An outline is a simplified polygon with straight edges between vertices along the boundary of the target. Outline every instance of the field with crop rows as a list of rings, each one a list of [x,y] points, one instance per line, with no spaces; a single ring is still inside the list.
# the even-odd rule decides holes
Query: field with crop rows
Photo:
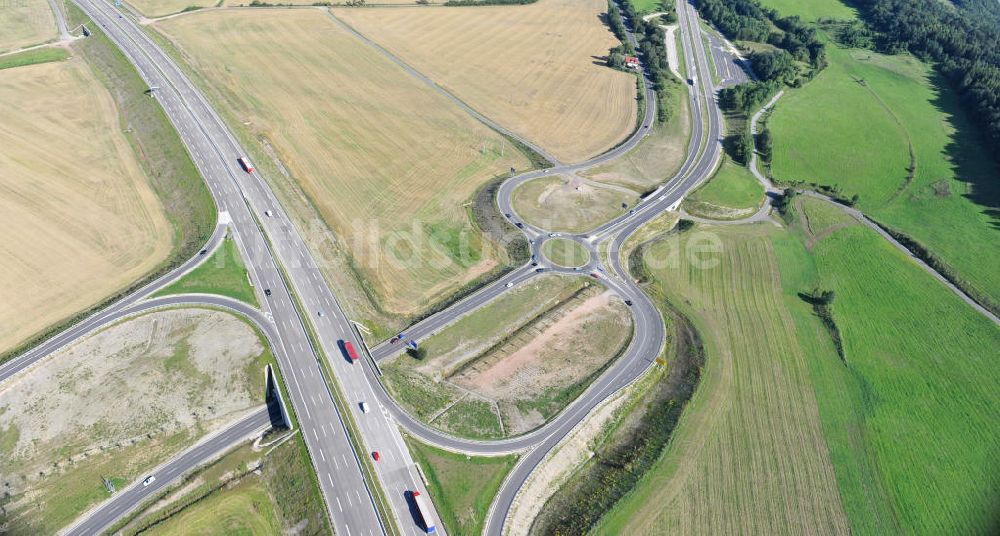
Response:
[[[710,227],[683,234],[681,240],[658,242],[645,253],[653,266],[679,246],[683,252],[690,240],[702,240],[699,230],[714,234],[722,242],[719,253],[698,255],[696,263],[686,258],[651,270],[659,286],[694,321],[706,346],[706,363],[701,382],[664,455],[632,493],[620,502],[599,526],[599,534],[847,533],[848,527],[809,376],[809,359],[838,359],[831,345],[821,339],[801,341],[786,298],[771,237],[779,231],[764,223],[750,228]],[[814,335],[823,333],[815,320],[811,326]]]
[[[3,30],[0,34],[0,53],[42,43],[54,39],[58,36],[55,18],[47,0],[18,0],[5,2],[0,5],[0,26]]]
[[[217,92],[222,106],[241,121],[254,138],[267,140],[282,165],[281,170],[297,182],[338,238],[337,248],[348,248],[361,275],[384,309],[403,315],[418,311],[498,264],[493,246],[484,241],[462,206],[483,182],[511,167],[525,168],[528,162],[508,144],[501,156],[501,137],[344,30],[322,10],[244,10],[197,13],[160,22],[156,25],[173,39],[194,68]]]
[[[637,113],[635,76],[608,68],[602,58],[619,43],[601,19],[608,6],[604,0],[543,0],[531,5],[455,7],[445,9],[403,8],[368,10],[334,10],[335,15],[398,56],[486,116],[546,149],[555,157],[568,162],[582,161],[620,143],[635,127]]]
[[[151,271],[171,253],[173,229],[121,129],[114,100],[81,57],[69,60],[2,70],[0,101],[18,105],[0,107],[0,177],[17,177],[17,181],[5,181],[0,191],[0,241],[6,252],[0,258],[0,291],[5,305],[0,310],[0,353],[11,349],[34,334],[97,303]]]

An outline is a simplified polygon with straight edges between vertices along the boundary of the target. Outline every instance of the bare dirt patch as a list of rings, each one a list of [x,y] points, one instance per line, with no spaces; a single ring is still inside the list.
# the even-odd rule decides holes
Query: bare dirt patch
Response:
[[[109,478],[120,488],[221,424],[232,421],[262,402],[262,368],[255,366],[265,351],[258,336],[248,324],[224,312],[187,309],[152,313],[121,323],[91,336],[45,360],[42,364],[2,385],[0,392],[0,435],[14,440],[0,441],[0,484],[11,501],[5,506],[11,529],[49,534],[107,496],[102,479]]]

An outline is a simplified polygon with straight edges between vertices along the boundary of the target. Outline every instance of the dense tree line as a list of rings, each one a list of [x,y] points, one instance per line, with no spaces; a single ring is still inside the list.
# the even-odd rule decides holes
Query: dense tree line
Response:
[[[697,0],[696,5],[701,15],[711,22],[730,39],[768,43],[785,51],[795,60],[807,62],[815,69],[822,69],[825,65],[825,47],[817,37],[815,29],[804,22],[797,16],[783,17],[775,10],[762,7],[756,0]],[[773,31],[773,27],[777,27],[781,31]]]
[[[754,81],[723,89],[719,91],[719,98],[720,106],[727,110],[743,112],[748,115],[754,110],[760,107],[774,94],[778,91],[781,85],[780,81]]]
[[[468,6],[491,5],[522,5],[535,3],[538,0],[449,0],[444,3],[445,6]]]
[[[657,112],[657,120],[664,123],[673,113],[667,106],[664,96],[671,82],[665,48],[665,33],[655,21],[650,23],[644,22],[630,2],[624,2],[621,9],[615,2],[609,0],[607,22],[612,31],[623,44],[611,49],[609,53],[608,62],[610,66],[621,69],[625,69],[625,55],[637,55],[642,59],[646,73],[649,77],[657,94],[659,105]],[[638,44],[638,51],[629,42],[625,21],[630,23]]]
[[[956,87],[971,115],[985,131],[989,140],[992,154],[1000,160],[1000,27],[978,21],[968,12],[953,9],[936,0],[855,0],[869,26],[878,33],[878,47],[889,52],[906,49],[919,57],[936,62],[939,69]],[[967,2],[984,10],[991,10],[978,2]]]

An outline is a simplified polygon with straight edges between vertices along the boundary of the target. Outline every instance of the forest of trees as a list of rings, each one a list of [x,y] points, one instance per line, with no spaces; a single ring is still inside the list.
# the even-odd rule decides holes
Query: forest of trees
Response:
[[[855,4],[861,11],[863,18],[876,33],[876,42],[879,49],[889,52],[905,49],[922,58],[933,62],[958,91],[965,105],[986,134],[992,154],[1000,161],[1000,27],[997,23],[1000,18],[1000,8],[978,0],[959,0],[960,10],[954,10],[938,0],[856,0]]]

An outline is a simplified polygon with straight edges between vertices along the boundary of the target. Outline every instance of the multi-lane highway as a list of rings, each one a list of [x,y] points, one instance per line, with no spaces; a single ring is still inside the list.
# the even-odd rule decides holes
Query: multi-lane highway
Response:
[[[635,210],[584,235],[564,237],[583,243],[593,255],[585,270],[603,273],[605,285],[633,303],[635,334],[627,353],[554,420],[532,433],[503,441],[481,442],[449,437],[412,419],[387,395],[371,365],[352,362],[341,355],[338,340],[355,339],[354,330],[320,273],[312,256],[265,181],[256,173],[245,173],[236,160],[245,153],[208,103],[173,61],[128,17],[101,0],[75,0],[125,54],[149,85],[159,87],[154,93],[178,131],[210,189],[247,264],[254,287],[272,291],[266,296],[259,292],[263,310],[255,321],[264,324],[286,383],[335,531],[346,535],[386,533],[368,485],[376,482],[385,490],[390,507],[385,514],[406,533],[419,532],[405,494],[410,490],[425,491],[396,425],[397,421],[431,443],[470,453],[527,452],[504,483],[490,513],[486,533],[499,534],[516,492],[543,457],[597,405],[645,372],[662,347],[664,327],[655,305],[634,285],[622,267],[619,254],[622,243],[637,228],[678,203],[685,193],[710,175],[718,160],[721,119],[710,84],[695,83],[690,94],[694,130],[689,154],[679,173],[637,206]],[[26,368],[84,334],[137,311],[137,303],[184,273],[179,269],[0,368],[0,381]],[[655,119],[655,99],[649,81],[645,80],[646,114],[636,132],[621,145],[587,162],[528,173],[508,180],[500,187],[497,206],[513,220],[519,219],[509,200],[515,186],[550,173],[573,173],[615,159],[638,145]],[[434,331],[501,294],[509,281],[517,284],[537,273],[526,266],[408,331],[417,336]],[[689,5],[679,4],[686,60],[706,82],[711,80],[699,30]],[[546,230],[524,226],[537,255],[548,236]],[[365,481],[365,467],[360,458],[380,450],[383,459],[374,465],[376,474]],[[345,417],[354,419],[361,436],[357,453],[346,433]],[[142,498],[124,495],[113,501],[115,512],[125,511]],[[599,244],[611,240],[610,266],[602,266],[596,253]],[[338,407],[327,380],[333,382],[347,400],[346,407]],[[358,408],[363,400],[379,409],[365,416]],[[108,522],[112,511],[99,509],[95,523]],[[175,470],[190,469],[197,461],[188,456]],[[147,308],[172,302],[161,298],[138,305]],[[227,225],[221,224],[209,245],[214,248]],[[385,346],[374,349],[375,358],[383,357],[393,349]],[[325,377],[322,359],[333,373],[331,378]],[[191,298],[177,297],[172,303],[190,303]],[[189,261],[187,269],[202,261],[197,257]],[[416,77],[423,76],[398,61]],[[549,266],[550,271],[574,272]]]
[[[112,4],[96,0],[80,0],[76,2],[126,55],[155,93],[206,181],[220,210],[228,212],[231,232],[248,266],[250,278],[257,289],[270,289],[270,296],[260,295],[265,313],[275,326],[274,351],[287,384],[291,402],[313,462],[334,530],[342,534],[376,534],[386,532],[368,482],[380,482],[392,507],[385,514],[407,534],[419,531],[404,492],[411,490],[425,491],[397,428],[381,414],[363,416],[355,410],[355,402],[374,399],[374,393],[360,367],[341,359],[337,340],[354,338],[353,330],[319,272],[311,255],[264,180],[256,173],[245,173],[236,160],[246,154],[220,118],[181,70],[128,16],[123,16]],[[320,360],[325,359],[350,406],[339,409]],[[344,411],[354,412],[361,436],[358,453],[348,439]],[[360,459],[376,449],[383,453],[382,461],[374,465],[377,474],[365,481],[366,464]],[[44,351],[34,355],[34,360],[49,353]]]

